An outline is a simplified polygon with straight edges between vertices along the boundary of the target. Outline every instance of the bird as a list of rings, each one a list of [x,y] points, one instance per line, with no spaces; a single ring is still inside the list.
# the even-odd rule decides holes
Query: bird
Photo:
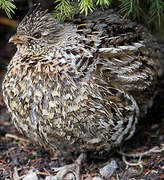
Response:
[[[77,179],[80,179],[80,166],[87,152],[96,152],[101,153],[110,151],[113,148],[118,146],[124,141],[128,139],[134,134],[138,120],[146,114],[149,107],[151,107],[159,82],[159,62],[158,58],[159,50],[156,41],[146,28],[126,18],[123,19],[120,14],[111,9],[102,11],[98,10],[86,17],[78,14],[72,21],[59,22],[46,10],[40,7],[40,5],[35,5],[31,11],[25,16],[18,26],[16,34],[8,40],[17,45],[17,50],[9,64],[2,85],[4,101],[11,116],[12,121],[18,130],[37,143],[41,145],[45,145],[54,149],[61,149],[64,145],[68,149],[72,149],[80,154],[77,160],[72,164],[66,165],[57,173],[58,179],[62,179],[68,171],[73,171]]]

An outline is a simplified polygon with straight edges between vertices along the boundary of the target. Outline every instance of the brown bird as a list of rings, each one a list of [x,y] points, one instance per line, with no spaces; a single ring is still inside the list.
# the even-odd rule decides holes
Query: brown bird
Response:
[[[12,120],[20,132],[24,133],[30,138],[41,144],[45,144],[55,149],[61,149],[65,146],[78,152],[82,153],[74,164],[65,166],[58,173],[58,179],[62,179],[68,171],[75,171],[77,179],[80,179],[79,170],[80,163],[84,157],[84,153],[88,151],[99,152],[109,151],[113,147],[117,146],[123,141],[131,137],[134,133],[136,124],[139,118],[145,114],[149,106],[151,106],[158,82],[158,75],[157,71],[158,67],[158,49],[155,41],[145,28],[130,21],[122,18],[112,10],[108,10],[103,12],[98,11],[87,17],[78,17],[69,23],[59,23],[46,11],[36,6],[33,11],[27,14],[18,26],[16,35],[12,36],[9,41],[14,42],[17,46],[17,51],[8,66],[7,72],[3,82],[3,90],[4,100],[11,115]]]

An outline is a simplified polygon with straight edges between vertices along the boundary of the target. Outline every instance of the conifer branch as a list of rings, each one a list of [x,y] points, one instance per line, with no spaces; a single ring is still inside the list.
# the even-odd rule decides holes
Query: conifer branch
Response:
[[[9,1],[7,0],[0,0],[0,8],[4,10],[9,18],[11,18],[11,13],[14,13],[14,9],[16,9],[16,6],[13,4],[14,0]]]
[[[96,10],[97,7],[101,7],[102,9],[107,8],[117,8],[112,4],[117,4],[117,7],[119,7],[118,11],[122,14],[123,18],[128,17],[128,16],[134,20],[136,19],[145,23],[145,25],[150,25],[148,24],[155,25],[157,28],[157,22],[158,24],[159,25],[164,24],[164,0],[111,0],[54,0],[55,6],[53,12],[52,10],[52,15],[59,21],[63,21],[67,18],[71,19],[73,18],[75,14],[83,13],[86,17],[89,13],[91,13]],[[9,18],[11,18],[11,13],[14,13],[15,8],[17,7],[13,4],[14,0],[0,0],[0,8],[4,10]]]

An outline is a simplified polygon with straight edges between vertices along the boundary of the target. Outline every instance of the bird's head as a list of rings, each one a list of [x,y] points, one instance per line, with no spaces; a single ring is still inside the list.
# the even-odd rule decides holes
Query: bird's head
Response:
[[[43,55],[49,52],[54,46],[59,46],[57,45],[67,41],[67,38],[65,38],[65,35],[68,35],[67,30],[69,31],[68,25],[60,24],[46,11],[48,10],[44,10],[38,5],[36,5],[33,10],[29,11],[28,13],[21,22],[18,26],[17,31],[17,33],[9,39],[9,42],[13,42],[17,45],[18,51],[20,51],[25,54],[32,55]],[[71,30],[70,33],[68,34],[71,34]]]

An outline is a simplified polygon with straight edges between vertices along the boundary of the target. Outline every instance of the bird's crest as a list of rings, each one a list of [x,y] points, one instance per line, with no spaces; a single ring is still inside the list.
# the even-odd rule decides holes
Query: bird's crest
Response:
[[[18,29],[18,32],[20,28],[22,30],[23,27],[27,25],[29,26],[27,27],[35,27],[39,26],[42,22],[44,22],[43,20],[47,18],[46,15],[48,11],[47,8],[45,11],[45,9],[41,7],[40,3],[38,4],[36,4],[32,7],[34,8],[31,8],[27,14],[23,19],[19,25],[17,29]],[[31,29],[29,28],[28,30],[30,31]]]

